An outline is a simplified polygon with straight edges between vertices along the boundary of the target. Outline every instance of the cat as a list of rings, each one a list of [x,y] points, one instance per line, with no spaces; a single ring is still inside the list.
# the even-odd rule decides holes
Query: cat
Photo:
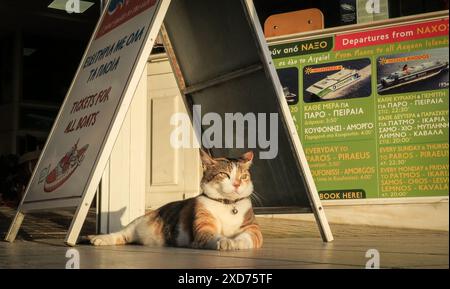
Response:
[[[113,234],[88,236],[90,243],[96,246],[135,244],[158,246],[184,247],[198,249],[223,250],[241,250],[262,248],[263,239],[260,228],[255,219],[250,198],[253,192],[253,184],[251,179],[250,170],[254,156],[252,150],[244,154],[238,159],[214,158],[200,149],[203,172],[200,188],[202,192],[198,197],[170,203],[135,220],[121,231]]]

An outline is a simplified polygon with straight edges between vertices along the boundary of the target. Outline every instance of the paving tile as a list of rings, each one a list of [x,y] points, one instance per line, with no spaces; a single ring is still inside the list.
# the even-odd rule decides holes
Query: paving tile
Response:
[[[134,246],[95,247],[88,245],[80,245],[76,247],[80,254],[81,268],[88,268],[240,268],[281,269],[285,268],[296,269],[336,269],[340,268],[363,269],[367,260],[365,253],[370,249],[377,249],[380,253],[381,268],[425,268],[434,269],[449,268],[449,233],[423,230],[412,230],[364,226],[332,225],[336,240],[331,243],[322,243],[315,223],[281,219],[259,218],[265,240],[263,249],[250,251],[224,252],[178,248],[166,248]],[[0,268],[64,268],[67,261],[65,254],[69,248],[64,245],[63,240],[72,212],[68,211],[59,211],[52,213],[28,215],[16,243],[0,242]],[[0,207],[0,233],[5,233],[10,221],[14,215],[14,210]],[[91,211],[83,230],[83,235],[95,231],[95,214]]]

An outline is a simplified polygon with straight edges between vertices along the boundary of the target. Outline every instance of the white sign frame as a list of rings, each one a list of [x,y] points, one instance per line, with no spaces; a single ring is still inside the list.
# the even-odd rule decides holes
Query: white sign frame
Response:
[[[334,238],[324,211],[309,165],[294,122],[287,101],[286,103],[283,87],[280,81],[269,50],[264,33],[260,25],[256,9],[252,0],[244,0],[252,23],[257,34],[262,53],[265,59],[264,63],[275,86],[277,94],[283,115],[288,127],[297,157],[300,162],[299,166],[302,170],[305,181],[308,188],[307,193],[313,213],[319,228],[320,233],[324,242],[332,242]]]
[[[34,203],[25,203],[26,199],[30,192],[31,185],[38,176],[38,169],[43,161],[47,149],[49,145],[53,140],[56,128],[62,117],[64,109],[69,104],[69,98],[81,72],[84,63],[100,29],[103,21],[107,14],[108,7],[112,0],[108,0],[101,16],[93,33],[78,69],[59,112],[57,117],[32,176],[30,181],[26,189],[25,194],[19,206],[15,217],[5,238],[6,241],[13,242],[17,235],[26,213],[33,211],[43,210],[53,208],[62,208],[77,207],[75,215],[73,219],[66,238],[65,243],[70,246],[75,246],[83,224],[93,200],[102,177],[104,169],[108,161],[114,145],[132,100],[148,58],[154,45],[164,18],[172,0],[157,0],[155,6],[155,14],[150,22],[131,72],[130,76],[126,82],[121,100],[113,116],[112,123],[109,127],[107,132],[107,136],[101,146],[99,154],[96,158],[93,170],[88,180],[81,198],[62,199],[45,201]],[[123,25],[127,25],[126,21],[113,30]]]

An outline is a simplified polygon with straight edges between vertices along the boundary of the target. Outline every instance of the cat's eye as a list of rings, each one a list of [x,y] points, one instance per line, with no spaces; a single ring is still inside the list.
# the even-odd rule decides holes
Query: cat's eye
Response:
[[[227,176],[225,177],[230,178],[230,175],[229,174],[224,172],[221,172],[216,175],[218,175]]]
[[[248,174],[245,174],[241,175],[240,179],[241,177],[241,180],[246,180],[250,177],[249,176]]]

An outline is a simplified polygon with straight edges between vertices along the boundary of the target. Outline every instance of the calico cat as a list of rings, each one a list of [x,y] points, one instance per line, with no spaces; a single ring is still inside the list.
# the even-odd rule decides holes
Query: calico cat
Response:
[[[134,244],[165,246],[186,247],[200,249],[225,250],[238,250],[258,248],[262,247],[263,239],[259,226],[255,220],[250,197],[253,192],[253,186],[249,170],[253,159],[253,152],[249,152],[243,155],[238,159],[212,158],[205,152],[201,150],[201,157],[203,168],[203,177],[201,183],[202,194],[194,198],[168,204],[137,219],[120,232],[107,235],[88,236],[91,243],[96,246]]]

